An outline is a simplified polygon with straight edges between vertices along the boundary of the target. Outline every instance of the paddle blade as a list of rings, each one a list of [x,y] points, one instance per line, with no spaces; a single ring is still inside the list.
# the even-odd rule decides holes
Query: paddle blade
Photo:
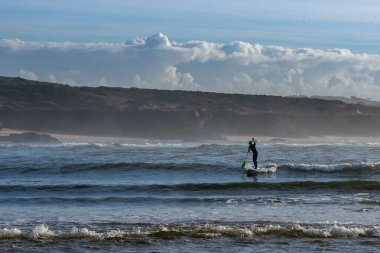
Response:
[[[246,162],[245,160],[244,160],[241,165],[241,168],[245,168]]]

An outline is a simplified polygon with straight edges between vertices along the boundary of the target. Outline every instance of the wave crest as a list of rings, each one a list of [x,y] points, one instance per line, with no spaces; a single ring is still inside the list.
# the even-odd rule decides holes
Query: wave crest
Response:
[[[90,163],[86,164],[77,164],[64,166],[59,170],[64,173],[86,171],[98,171],[115,170],[119,171],[124,170],[131,170],[135,169],[139,170],[143,169],[164,170],[208,170],[212,169],[217,170],[231,169],[231,168],[221,165],[201,163],[159,163],[137,162],[132,163],[124,162],[122,163],[106,163],[94,164]]]
[[[348,163],[326,164],[313,164],[301,163],[297,164],[291,163],[279,166],[279,169],[284,169],[297,170],[309,172],[307,171],[329,172],[338,172],[352,170],[369,170],[380,169],[380,162],[359,162],[357,163]]]
[[[205,192],[232,191],[244,189],[247,190],[288,190],[300,190],[307,191],[322,190],[326,191],[333,190],[356,191],[380,191],[380,182],[376,181],[364,181],[356,180],[354,181],[330,181],[326,182],[314,181],[304,181],[282,182],[275,183],[253,182],[214,183],[192,183],[165,185],[161,184],[143,185],[103,185],[81,184],[55,185],[8,185],[0,186],[0,192],[5,192],[9,193],[14,192],[32,191],[47,192],[60,192],[80,194],[97,192],[98,194],[102,193],[133,192],[146,192],[155,193],[178,192]]]
[[[66,232],[56,231],[51,230],[47,225],[39,225],[33,228],[31,233],[23,232],[17,228],[3,228],[0,232],[0,240],[23,239],[32,239],[36,240],[53,239],[76,239],[87,238],[99,240],[106,240],[118,238],[123,239],[140,238],[174,239],[186,237],[193,238],[203,238],[228,237],[232,238],[239,237],[248,237],[272,235],[276,236],[285,237],[314,238],[337,238],[380,237],[380,226],[375,225],[371,226],[367,225],[337,224],[315,224],[293,223],[269,223],[265,224],[236,225],[226,224],[198,224],[182,225],[178,224],[166,225],[161,224],[157,225],[151,225],[147,224],[125,228],[117,228],[103,231],[94,229],[74,227]]]

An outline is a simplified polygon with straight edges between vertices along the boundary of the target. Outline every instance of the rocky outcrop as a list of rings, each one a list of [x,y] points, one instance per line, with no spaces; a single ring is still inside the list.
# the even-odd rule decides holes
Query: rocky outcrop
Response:
[[[54,138],[49,135],[45,134],[41,134],[30,132],[24,132],[26,133],[15,134],[11,134],[8,136],[0,136],[0,142],[19,143],[50,143],[48,144],[55,143],[60,143],[59,139]]]

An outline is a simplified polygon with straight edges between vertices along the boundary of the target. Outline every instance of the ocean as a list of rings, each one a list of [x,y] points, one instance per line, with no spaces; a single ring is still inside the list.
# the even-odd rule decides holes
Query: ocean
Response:
[[[248,142],[219,141],[205,142],[163,141],[143,140],[139,141],[69,142],[51,145],[32,145],[0,144],[0,252],[251,252],[379,252],[380,244],[380,139],[356,140],[309,140],[275,139],[258,141],[259,165],[263,167],[262,171],[253,177],[247,177],[240,167],[248,148]]]

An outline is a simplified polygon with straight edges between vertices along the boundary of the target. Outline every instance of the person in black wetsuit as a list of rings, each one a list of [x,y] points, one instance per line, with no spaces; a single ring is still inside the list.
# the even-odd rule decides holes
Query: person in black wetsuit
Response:
[[[248,152],[251,151],[252,151],[253,155],[253,162],[256,170],[257,168],[257,164],[258,152],[256,148],[256,143],[253,137],[252,140],[253,141],[249,141],[249,145]]]

